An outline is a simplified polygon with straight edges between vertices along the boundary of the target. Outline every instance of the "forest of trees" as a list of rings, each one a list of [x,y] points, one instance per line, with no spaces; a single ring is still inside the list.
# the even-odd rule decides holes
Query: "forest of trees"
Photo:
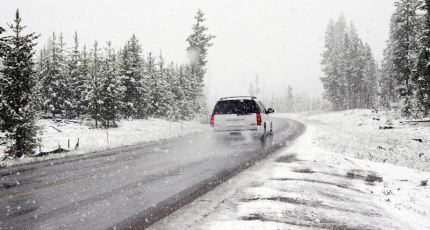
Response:
[[[80,46],[77,32],[74,36],[74,43],[70,46],[64,43],[62,34],[57,35],[53,33],[46,46],[41,50],[37,61],[36,72],[38,79],[38,86],[40,93],[39,107],[45,116],[52,116],[64,118],[73,118],[87,116],[91,118],[96,122],[96,127],[100,124],[104,127],[115,126],[115,122],[121,118],[141,118],[156,117],[174,119],[189,119],[204,111],[203,78],[205,72],[207,48],[211,45],[212,36],[205,33],[207,29],[203,24],[205,19],[203,13],[199,10],[196,17],[196,23],[193,27],[193,34],[187,38],[189,46],[187,50],[193,57],[189,63],[180,65],[166,62],[161,54],[155,55],[151,53],[143,54],[142,46],[134,34],[121,49],[117,51],[113,49],[110,41],[102,47],[96,40],[92,47]]]
[[[325,37],[325,48],[323,53],[322,66],[322,70],[324,75],[321,79],[324,90],[324,98],[330,102],[333,110],[339,110],[359,108],[372,108],[377,105],[377,94],[378,68],[369,45],[362,41],[352,23],[348,26],[343,15],[335,22],[331,20],[328,25]]]
[[[381,105],[389,108],[395,106],[399,105],[404,116],[410,116],[419,117],[428,116],[430,111],[430,67],[429,63],[430,55],[430,1],[414,0],[400,0],[395,3],[395,11],[392,16],[390,27],[390,34],[384,54],[384,57],[381,68],[380,86],[381,92]]]
[[[416,118],[429,116],[430,110],[430,0],[397,0],[395,4],[395,11],[391,17],[389,37],[380,66],[376,64],[369,46],[361,41],[352,24],[347,27],[343,15],[336,22],[330,21],[325,38],[325,48],[322,63],[324,75],[321,79],[325,90],[324,97],[332,104],[332,109],[337,110],[360,108],[382,107],[390,109],[400,109],[403,116]]]
[[[207,61],[206,56],[214,36],[207,33],[207,29],[204,24],[205,19],[202,11],[198,10],[191,34],[186,40],[188,44],[187,52],[191,62],[184,64],[167,63],[161,54],[157,55],[150,53],[145,54],[137,37],[133,35],[120,50],[115,50],[110,41],[101,46],[96,40],[90,48],[80,44],[77,32],[73,37],[73,44],[65,44],[62,34],[53,33],[35,58],[35,40],[39,37],[33,33],[24,36],[19,11],[17,11],[15,20],[8,30],[0,26],[0,131],[6,133],[6,138],[13,143],[7,152],[10,156],[19,157],[33,153],[36,142],[36,129],[35,122],[38,117],[69,119],[77,118],[94,120],[96,127],[115,127],[120,119],[139,119],[153,117],[171,119],[191,119],[205,112],[204,79]]]

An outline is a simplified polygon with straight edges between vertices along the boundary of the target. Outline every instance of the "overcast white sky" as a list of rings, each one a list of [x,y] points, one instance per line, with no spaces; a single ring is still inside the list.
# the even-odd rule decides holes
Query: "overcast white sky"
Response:
[[[105,0],[101,1],[89,0],[0,0],[0,26],[12,21],[16,7],[20,9],[24,24],[28,24],[28,29],[42,34],[39,43],[43,44],[53,31],[63,32],[67,42],[71,43],[73,31],[77,30],[82,42],[91,45],[96,38],[102,44],[109,40],[119,48],[134,32],[142,43],[145,52],[151,51],[157,54],[162,50],[163,55],[170,61],[181,63],[186,62],[186,38],[190,33],[196,11],[200,7],[206,15],[209,31],[218,37],[214,40],[214,46],[210,49],[207,79],[208,91],[212,98],[228,95],[248,95],[248,82],[252,80],[256,74],[260,76],[265,97],[281,93],[286,85],[291,85],[296,93],[304,92],[317,97],[323,92],[319,79],[321,75],[320,64],[325,29],[330,18],[337,19],[342,12],[349,21],[353,21],[361,37],[371,45],[377,59],[381,59],[388,33],[389,20],[393,9],[393,0],[181,0]]]

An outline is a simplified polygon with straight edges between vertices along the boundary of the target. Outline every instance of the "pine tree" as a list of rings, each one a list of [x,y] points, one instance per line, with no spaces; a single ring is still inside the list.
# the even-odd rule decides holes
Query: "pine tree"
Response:
[[[191,70],[190,66],[180,66],[179,69],[178,83],[181,90],[180,92],[180,96],[178,100],[179,102],[179,107],[180,119],[191,119],[195,111],[193,110],[194,106],[193,93],[192,85],[189,79],[191,78]]]
[[[411,79],[417,58],[418,48],[418,35],[420,20],[417,11],[421,4],[421,0],[400,0],[395,3],[396,7],[396,10],[393,16],[394,18],[394,24],[390,27],[391,49],[391,56],[392,70],[393,77],[395,77],[397,81],[397,91],[403,105],[402,112],[403,115],[408,116],[412,115],[413,106],[414,88],[415,87]]]
[[[336,22],[330,21],[327,28],[325,40],[325,48],[323,54],[322,64],[324,76],[321,79],[324,90],[324,98],[331,102],[333,109],[337,110],[359,108],[368,108],[373,106],[375,102],[377,94],[377,79],[376,71],[377,67],[370,48],[368,45],[364,45],[357,33],[353,23],[348,27],[345,22],[345,19],[342,15]],[[309,97],[309,107],[313,103]]]
[[[335,79],[336,74],[335,57],[335,42],[336,44],[335,35],[335,24],[333,20],[330,20],[326,30],[324,50],[322,56],[323,57],[321,63],[324,76],[320,78],[323,85],[324,91],[324,97],[334,105],[336,111],[341,103],[337,99],[336,89],[337,87],[337,82]]]
[[[394,34],[390,33],[390,37],[387,42],[387,46],[384,50],[382,63],[380,72],[381,72],[379,81],[380,91],[380,105],[386,108],[390,108],[391,104],[397,101],[398,99],[396,91],[396,80],[392,66],[393,66],[393,48],[392,43],[393,39],[392,35]],[[395,19],[394,14],[391,19],[391,32],[395,23]]]
[[[14,23],[10,27],[13,33],[12,35],[1,38],[2,54],[2,58],[3,66],[0,71],[2,75],[0,79],[0,116],[3,121],[1,124],[1,131],[6,133],[6,138],[12,141],[12,145],[7,148],[7,154],[16,157],[33,154],[36,146],[36,134],[37,128],[35,124],[36,115],[35,106],[35,97],[36,77],[33,69],[34,63],[32,59],[34,54],[33,48],[36,44],[35,41],[38,36],[33,33],[25,35],[23,33],[24,26],[21,25],[21,19],[18,9],[15,16]]]
[[[89,98],[89,114],[92,119],[94,119],[96,128],[98,127],[99,123],[102,119],[102,106],[103,104],[101,86],[101,78],[102,80],[101,72],[102,60],[100,54],[100,50],[98,46],[98,42],[96,40],[93,47],[91,51],[91,57],[89,65],[89,70],[90,82],[88,98]]]
[[[337,21],[330,20],[326,31],[325,40],[325,48],[323,53],[322,68],[324,75],[321,79],[324,89],[324,97],[333,104],[333,110],[340,110],[345,108],[347,92],[346,91],[345,67],[346,65],[345,60],[346,51],[348,48],[348,38],[346,34],[347,27],[346,26],[345,18],[341,15]]]
[[[152,90],[156,91],[156,97],[153,99],[157,101],[157,106],[155,112],[155,116],[162,118],[167,118],[171,116],[172,112],[172,105],[173,95],[171,91],[171,87],[170,83],[171,74],[168,67],[166,67],[164,59],[160,53],[158,60],[157,72],[155,80],[157,81],[157,88],[153,88]]]
[[[64,44],[61,38],[58,42],[54,32],[51,41],[49,45],[49,57],[46,61],[46,72],[41,73],[43,77],[42,78],[42,90],[41,92],[44,103],[43,107],[45,113],[52,113],[53,116],[57,116],[64,117],[68,108],[68,101],[67,95],[69,95],[68,90],[68,85],[69,83],[67,78],[65,61],[63,48]]]
[[[136,114],[136,110],[133,103],[133,95],[137,94],[134,87],[135,85],[132,78],[130,76],[131,69],[130,64],[130,58],[128,42],[124,47],[119,53],[120,60],[119,61],[119,71],[120,73],[121,85],[124,89],[124,94],[121,100],[122,107],[121,109],[121,113],[124,117],[129,118]]]
[[[72,85],[72,78],[71,73],[68,67],[67,58],[67,54],[66,45],[62,33],[60,33],[59,42],[59,58],[61,82],[62,83],[61,87],[61,91],[58,92],[60,100],[62,100],[62,117],[70,119],[74,117],[73,110],[74,105],[73,98],[73,92],[71,87]]]
[[[157,86],[157,74],[156,69],[155,58],[153,57],[151,52],[146,55],[145,68],[145,75],[147,78],[147,82],[146,82],[149,86],[150,90],[148,93],[148,99],[147,114],[148,116],[152,116],[154,115],[158,105],[156,104],[157,100],[156,96],[157,92],[156,90]]]
[[[167,84],[165,75],[164,60],[160,54],[160,56],[157,64],[155,59],[150,52],[147,57],[146,66],[147,64],[147,74],[149,77],[150,86],[151,90],[150,97],[150,105],[151,109],[150,114],[156,117],[165,117],[169,109],[166,94],[167,88]]]
[[[120,72],[122,84],[124,88],[124,92],[122,100],[123,107],[122,112],[123,116],[131,118],[132,117],[143,118],[147,116],[148,104],[148,94],[149,89],[147,87],[146,78],[147,78],[144,74],[144,63],[142,55],[142,49],[135,35],[134,34],[130,40],[127,43],[121,53],[120,66]]]
[[[341,109],[348,109],[349,103],[350,98],[348,96],[350,95],[348,91],[348,81],[347,77],[348,75],[347,68],[349,65],[348,61],[347,52],[350,47],[350,43],[349,39],[348,28],[346,24],[346,20],[343,14],[338,18],[335,24],[334,33],[334,55],[333,59],[335,68],[335,75],[333,80],[338,83],[335,83],[333,88],[334,90],[336,104],[334,108]]]
[[[87,82],[81,78],[80,68],[81,62],[80,63],[81,57],[79,49],[79,44],[77,32],[75,32],[73,37],[74,43],[73,49],[67,61],[67,72],[68,78],[70,82],[69,86],[70,98],[71,105],[69,117],[73,117],[78,116],[82,114],[82,109],[80,105],[81,96],[83,88],[83,85]]]
[[[179,115],[179,95],[183,94],[181,93],[182,90],[179,85],[178,75],[177,68],[173,62],[169,62],[171,63],[166,67],[165,71],[167,84],[166,94],[166,98],[168,106],[168,118],[171,119],[178,120],[180,116]]]
[[[100,117],[105,127],[116,126],[115,122],[119,120],[120,110],[120,99],[122,95],[122,90],[120,85],[120,81],[116,61],[116,56],[111,46],[111,42],[108,42],[108,46],[106,50],[106,58],[102,61],[101,74],[101,79],[100,100],[104,102],[100,106],[101,115]]]
[[[372,108],[377,105],[377,93],[378,87],[377,89],[378,81],[377,74],[378,68],[370,47],[366,42],[363,59],[364,66],[363,75],[364,73],[362,88],[361,93],[362,91],[363,97],[362,95],[363,101],[363,107],[368,109]]]
[[[205,102],[204,91],[204,77],[206,70],[208,48],[213,45],[212,41],[216,36],[207,33],[208,28],[203,24],[205,20],[203,12],[199,9],[195,18],[196,22],[193,26],[193,32],[187,39],[188,45],[187,52],[189,56],[190,60],[191,73],[191,77],[190,81],[192,82],[194,91],[192,96],[195,103],[194,110],[195,108],[196,113],[203,113],[206,108]]]
[[[76,103],[76,114],[79,116],[89,114],[89,107],[91,78],[89,69],[90,65],[89,55],[87,51],[85,44],[80,56],[78,68],[78,72],[79,74],[73,86],[75,94],[74,95]]]
[[[36,99],[36,107],[38,112],[44,111],[43,110],[43,104],[44,106],[42,91],[43,84],[42,86],[43,80],[43,73],[46,73],[47,68],[47,64],[46,66],[48,56],[47,51],[45,47],[39,51],[39,55],[36,62],[35,72],[37,81],[36,86],[36,90],[37,94]]]
[[[175,65],[172,61],[169,67],[169,79],[170,91],[172,95],[171,102],[171,112],[171,118],[176,119],[174,120],[186,119],[183,115],[183,109],[185,101],[185,95],[184,88],[182,88],[181,75],[182,75],[183,67],[181,66]]]
[[[424,116],[428,116],[430,111],[430,0],[425,0],[425,4],[422,8],[425,12],[424,25],[423,32],[421,35],[419,56],[417,62],[417,69],[416,73],[413,78],[413,80],[416,85],[416,95],[420,111],[422,112]]]
[[[346,73],[345,77],[346,81],[347,103],[346,108],[362,108],[363,104],[362,93],[364,89],[363,85],[364,75],[363,77],[364,65],[365,61],[363,56],[364,52],[364,47],[362,42],[357,33],[355,28],[352,22],[349,27],[348,38],[348,46],[345,51],[346,53],[345,59],[346,65],[345,64]]]

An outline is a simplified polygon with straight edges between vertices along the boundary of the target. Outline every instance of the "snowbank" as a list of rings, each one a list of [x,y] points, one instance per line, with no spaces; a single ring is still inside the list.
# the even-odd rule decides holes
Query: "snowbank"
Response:
[[[384,111],[376,113],[369,110],[351,110],[311,116],[304,121],[318,127],[318,132],[316,140],[319,145],[344,155],[364,159],[380,162],[385,162],[422,170],[430,171],[430,122],[411,122],[405,120],[392,111]]]
[[[72,155],[84,154],[107,149],[149,142],[158,141],[202,131],[209,129],[209,126],[193,121],[188,121],[172,122],[160,119],[121,121],[118,128],[102,129],[96,129],[86,125],[79,121],[63,121],[45,120],[43,119],[38,121],[37,125],[41,128],[39,135],[41,142],[41,147],[37,151],[45,152],[54,150],[60,147],[67,150],[72,150],[71,152],[41,157],[26,157],[15,160],[6,160],[0,163],[0,167],[10,166],[12,165],[44,160],[64,157]],[[5,146],[2,144],[0,151],[0,158],[2,158]],[[78,143],[77,150],[74,149]]]

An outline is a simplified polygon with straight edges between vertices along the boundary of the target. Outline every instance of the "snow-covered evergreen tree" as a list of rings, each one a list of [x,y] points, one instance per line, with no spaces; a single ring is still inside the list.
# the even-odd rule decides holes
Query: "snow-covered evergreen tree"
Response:
[[[363,59],[364,65],[362,90],[361,90],[363,101],[363,107],[369,109],[374,107],[377,105],[378,85],[378,69],[377,64],[373,56],[370,46],[366,42],[365,46]]]
[[[149,89],[147,88],[148,84],[146,81],[146,77],[144,74],[144,64],[141,45],[135,35],[134,34],[130,40],[127,43],[121,53],[120,58],[120,72],[122,84],[124,88],[124,92],[122,100],[123,109],[122,110],[122,114],[126,117],[132,117],[143,118],[147,116],[148,94]]]
[[[191,75],[190,81],[192,82],[194,91],[192,96],[195,102],[194,110],[198,113],[203,113],[206,108],[204,93],[204,76],[206,72],[207,56],[208,52],[208,48],[213,45],[212,41],[216,36],[207,33],[208,28],[204,24],[205,19],[204,17],[204,13],[199,9],[195,18],[196,22],[193,26],[193,32],[187,39],[188,45],[187,52],[190,59]]]
[[[362,107],[361,100],[361,93],[363,89],[363,72],[364,68],[363,51],[364,49],[363,44],[356,31],[352,23],[351,23],[348,29],[349,29],[348,33],[346,37],[348,42],[345,52],[346,52],[345,61],[345,69],[346,71],[345,76],[346,88],[346,92],[347,99],[345,108],[358,108]]]
[[[178,120],[179,118],[179,103],[177,100],[179,93],[177,92],[182,90],[179,88],[177,66],[172,62],[171,62],[167,65],[166,70],[166,74],[168,86],[168,90],[170,95],[169,98],[169,109],[168,118],[172,120]]]
[[[146,75],[149,77],[148,82],[150,85],[150,107],[149,114],[156,117],[165,116],[166,109],[166,103],[164,94],[167,86],[166,82],[164,80],[164,61],[161,57],[157,64],[154,56],[150,52],[147,56],[146,65]]]
[[[84,85],[88,83],[85,78],[84,79],[80,70],[82,64],[81,59],[81,55],[79,49],[79,42],[77,32],[75,32],[73,38],[74,43],[73,48],[67,60],[67,75],[70,82],[69,87],[70,96],[69,100],[71,104],[71,112],[69,113],[69,117],[74,117],[82,115],[84,110],[80,101],[82,98],[82,91],[86,89]]]
[[[190,82],[191,74],[191,67],[189,66],[183,66],[183,65],[179,67],[178,76],[178,82],[180,90],[180,95],[178,101],[179,105],[180,117],[182,119],[188,119],[192,118],[195,111],[193,110],[194,106],[192,83]]]
[[[68,60],[67,56],[68,54],[62,33],[60,33],[59,40],[59,54],[60,72],[62,85],[62,89],[59,93],[60,100],[63,100],[62,107],[63,105],[62,112],[62,117],[70,119],[74,117],[74,104],[72,86],[72,78],[70,69],[68,67]]]
[[[416,67],[417,69],[416,73],[413,77],[413,80],[416,85],[416,98],[419,106],[418,110],[423,113],[424,116],[428,116],[430,112],[430,0],[425,0],[425,3],[422,8],[425,12],[423,31],[421,35],[420,44],[419,54]]]
[[[181,75],[183,75],[183,67],[181,66],[175,66],[173,62],[172,62],[169,67],[169,78],[170,92],[172,93],[171,106],[171,116],[176,120],[185,119],[184,113],[183,112],[185,102],[186,104],[185,93],[183,86],[182,88]]]
[[[68,100],[69,90],[69,82],[67,78],[65,61],[64,52],[64,44],[61,39],[57,40],[56,34],[54,32],[49,45],[49,58],[46,59],[46,64],[45,72],[41,73],[42,77],[42,86],[41,91],[42,97],[43,103],[44,101],[43,109],[45,113],[52,113],[53,116],[57,116],[64,117],[68,108],[70,104]]]
[[[412,111],[414,107],[413,103],[414,91],[414,84],[411,80],[412,74],[415,69],[415,64],[417,59],[418,49],[418,36],[420,25],[420,18],[417,11],[422,2],[419,0],[400,0],[395,3],[396,9],[395,13],[393,15],[394,20],[391,22],[395,24],[390,25],[390,42],[389,40],[391,51],[391,72],[397,81],[397,91],[402,103],[402,111],[403,115],[408,116],[412,115]]]
[[[387,42],[387,46],[384,50],[383,54],[383,58],[381,66],[381,72],[379,81],[380,105],[386,108],[390,108],[391,104],[398,101],[398,96],[396,90],[396,80],[392,66],[393,66],[393,57],[392,59],[393,48],[392,43],[393,39],[393,35],[394,34],[390,33],[390,37]],[[391,18],[390,31],[392,31],[395,23],[396,17],[393,15]]]
[[[45,47],[43,47],[39,52],[39,54],[36,61],[35,72],[37,81],[36,86],[36,90],[37,94],[36,99],[36,107],[38,112],[44,111],[43,110],[43,106],[44,104],[42,96],[43,79],[44,75],[42,74],[46,73],[47,67],[46,62],[47,64],[48,53]]]
[[[349,41],[345,37],[347,28],[345,20],[342,14],[337,21],[330,20],[326,31],[325,40],[325,48],[323,53],[322,68],[324,75],[321,79],[324,89],[324,97],[333,104],[333,110],[340,110],[345,108],[346,93],[345,70],[345,51],[348,45],[345,45],[345,41]]]
[[[88,110],[90,116],[95,122],[95,126],[98,127],[99,123],[102,119],[102,110],[103,102],[101,84],[102,74],[101,70],[102,66],[102,58],[100,55],[100,50],[98,46],[98,42],[96,40],[93,47],[91,51],[90,58],[89,69],[90,83],[88,96],[89,102],[89,106]]]
[[[106,50],[105,58],[102,62],[101,73],[101,80],[100,99],[103,103],[100,104],[101,108],[100,110],[101,114],[100,117],[103,122],[104,127],[116,126],[116,121],[118,121],[120,117],[120,109],[121,107],[120,100],[122,96],[122,90],[121,83],[119,77],[115,53],[111,46],[110,42],[107,43],[108,46]]]
[[[33,154],[36,144],[36,133],[37,129],[35,123],[36,115],[35,104],[36,76],[33,69],[34,67],[33,57],[34,53],[33,49],[36,44],[35,41],[38,36],[33,33],[27,34],[23,34],[23,30],[25,26],[21,25],[21,19],[18,9],[15,15],[14,23],[10,25],[11,35],[1,38],[2,54],[2,64],[0,80],[0,116],[3,121],[0,128],[2,132],[6,132],[6,137],[12,143],[7,150],[7,154],[16,157]]]
[[[89,58],[90,58],[89,54],[88,54],[86,46],[84,44],[80,57],[79,61],[78,70],[79,75],[75,82],[73,87],[74,89],[74,97],[76,101],[76,108],[75,108],[77,116],[87,115],[89,112],[89,103],[90,97],[89,95],[91,90],[90,88],[91,82],[90,69],[89,71],[90,62]]]
[[[336,22],[330,21],[327,28],[325,40],[325,47],[322,62],[324,76],[321,79],[324,89],[324,97],[331,102],[333,109],[337,110],[357,108],[368,108],[373,106],[377,97],[376,64],[369,46],[364,44],[358,35],[353,24],[346,26],[345,19],[342,15]]]
[[[158,117],[165,117],[167,118],[171,116],[173,111],[172,110],[173,95],[171,91],[172,86],[171,85],[172,72],[170,71],[169,67],[166,66],[165,61],[161,53],[160,54],[158,60],[157,78],[156,79],[158,82],[158,94],[159,96],[157,102],[158,100],[158,107],[155,114]]]

